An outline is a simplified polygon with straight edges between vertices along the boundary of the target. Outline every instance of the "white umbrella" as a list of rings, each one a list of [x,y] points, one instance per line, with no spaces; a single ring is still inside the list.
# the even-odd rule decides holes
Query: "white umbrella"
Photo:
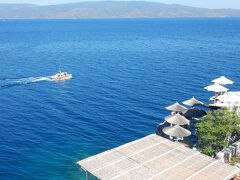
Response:
[[[183,116],[177,113],[178,114],[166,116],[165,119],[166,121],[172,124],[181,125],[189,124],[191,122]]]
[[[222,76],[218,78],[211,81],[217,84],[225,85],[228,84],[233,84],[234,82],[229,79],[228,79],[224,76]]]
[[[163,128],[163,129],[162,131],[166,134],[170,136],[177,137],[177,138],[186,137],[192,134],[191,133],[189,130],[183,128],[178,125],[174,125],[176,126],[172,126]]]
[[[211,85],[210,85],[204,88],[205,89],[209,91],[218,92],[225,92],[229,90],[225,87],[219,84],[213,84]]]
[[[184,101],[183,100],[183,104],[190,106],[199,105],[203,105],[204,103],[198,100],[194,97],[191,98],[191,99]]]
[[[174,104],[166,107],[166,109],[174,112],[184,112],[188,109],[187,108],[181,105],[177,102]]]

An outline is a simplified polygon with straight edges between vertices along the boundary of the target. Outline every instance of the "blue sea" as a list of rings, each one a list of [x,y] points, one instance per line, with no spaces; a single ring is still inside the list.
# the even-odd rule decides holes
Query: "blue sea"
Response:
[[[55,179],[59,180],[72,179],[84,179],[84,174],[76,163],[77,161],[90,156],[155,132],[157,126],[169,112],[163,108],[177,101],[183,101],[193,96],[207,103],[208,98],[214,94],[203,90],[205,86],[211,84],[211,80],[223,75],[235,81],[235,85],[227,86],[232,90],[240,90],[240,19],[236,18],[202,19],[134,19],[96,20],[4,20],[0,21],[0,179]],[[48,76],[55,74],[60,69],[73,74],[73,79],[63,82],[50,81]]]

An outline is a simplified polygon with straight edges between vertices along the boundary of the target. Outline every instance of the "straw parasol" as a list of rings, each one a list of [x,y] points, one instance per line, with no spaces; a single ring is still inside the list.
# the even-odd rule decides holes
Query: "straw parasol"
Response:
[[[225,85],[229,84],[233,84],[234,82],[229,79],[228,79],[224,76],[222,76],[218,78],[211,81],[217,84]]]
[[[172,124],[181,125],[189,124],[191,122],[183,116],[177,113],[178,114],[166,116],[165,119],[166,121]]]
[[[229,90],[223,86],[219,84],[213,84],[204,88],[205,89],[209,91],[218,92],[225,92]]]
[[[194,97],[191,98],[191,99],[184,101],[183,100],[183,104],[190,106],[199,105],[203,105],[204,103],[198,100]]]
[[[186,137],[192,134],[191,133],[189,130],[183,128],[178,125],[174,125],[176,126],[172,126],[163,128],[163,129],[162,131],[166,134],[170,136],[177,137],[177,138]]]
[[[181,105],[177,102],[174,104],[166,107],[166,109],[174,112],[184,112],[188,109],[187,108]]]

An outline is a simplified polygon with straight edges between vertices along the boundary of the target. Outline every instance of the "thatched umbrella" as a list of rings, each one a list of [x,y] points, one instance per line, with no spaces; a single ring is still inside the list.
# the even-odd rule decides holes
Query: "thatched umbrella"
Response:
[[[174,104],[166,107],[166,109],[174,112],[184,112],[188,109],[187,108],[181,105],[177,102]]]
[[[233,84],[234,82],[229,79],[228,79],[224,76],[222,76],[218,78],[211,81],[217,84],[225,85],[229,84]]]
[[[183,102],[184,105],[192,106],[197,105],[203,105],[204,103],[198,100],[194,97],[191,98],[191,99],[184,101]]]
[[[179,138],[186,137],[192,134],[191,133],[189,130],[188,130],[179,126],[180,125],[174,125],[176,126],[172,126],[163,128],[163,130],[162,131],[166,134],[170,136],[176,137]]]
[[[183,116],[177,113],[178,114],[166,116],[165,119],[166,121],[172,124],[181,125],[189,124],[191,122]]]

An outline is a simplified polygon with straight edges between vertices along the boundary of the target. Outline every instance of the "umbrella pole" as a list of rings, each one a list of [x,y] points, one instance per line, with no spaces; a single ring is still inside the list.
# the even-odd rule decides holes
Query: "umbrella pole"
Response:
[[[220,94],[221,96],[221,92],[216,92],[215,95],[214,104],[216,104],[218,95]]]

